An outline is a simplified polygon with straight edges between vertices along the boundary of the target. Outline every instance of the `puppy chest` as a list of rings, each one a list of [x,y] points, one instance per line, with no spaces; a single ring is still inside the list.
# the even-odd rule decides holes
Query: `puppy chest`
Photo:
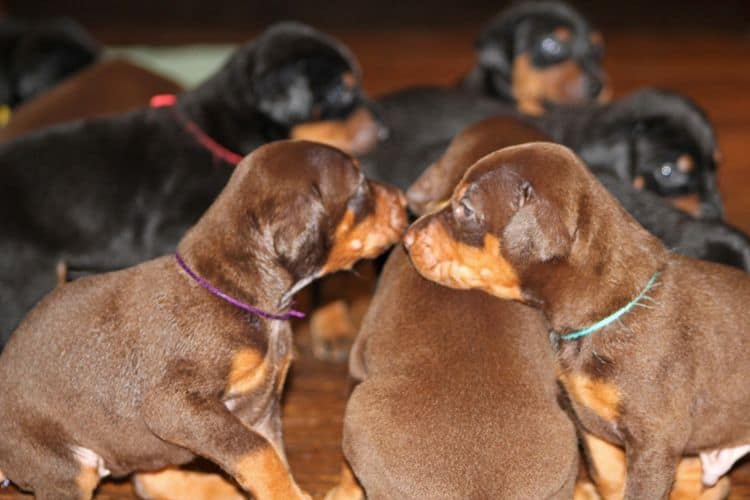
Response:
[[[615,430],[620,416],[621,395],[619,389],[612,383],[605,380],[596,379],[582,373],[569,373],[558,376],[562,383],[582,423],[590,430],[598,434],[608,434],[610,438],[616,438]]]

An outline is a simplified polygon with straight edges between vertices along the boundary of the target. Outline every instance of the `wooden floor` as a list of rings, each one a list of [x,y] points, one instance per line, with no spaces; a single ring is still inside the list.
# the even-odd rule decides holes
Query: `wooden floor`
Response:
[[[717,33],[683,33],[663,34],[611,33],[607,37],[607,66],[617,95],[648,85],[670,88],[684,92],[696,99],[715,122],[724,159],[719,176],[726,203],[728,219],[750,233],[750,148],[745,146],[750,139],[750,32],[746,36]],[[294,366],[285,401],[284,422],[286,444],[293,472],[302,488],[319,498],[336,482],[340,463],[339,444],[342,416],[348,389],[346,366],[315,361],[310,354],[305,333],[301,327],[298,340],[300,357]],[[451,84],[469,67],[472,57],[470,48],[474,30],[457,29],[439,31],[397,31],[381,33],[336,33],[358,55],[364,69],[367,89],[374,95],[408,85],[428,83]],[[750,463],[745,462],[732,472],[733,488],[731,499],[750,498]],[[129,484],[107,482],[99,489],[98,499],[133,498]],[[0,500],[24,497],[11,488],[0,491]]]

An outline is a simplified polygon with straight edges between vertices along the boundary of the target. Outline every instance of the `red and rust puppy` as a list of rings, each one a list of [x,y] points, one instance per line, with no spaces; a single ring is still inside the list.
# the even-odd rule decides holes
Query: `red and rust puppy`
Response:
[[[515,104],[519,110],[527,114],[541,115],[547,103],[568,104],[582,104],[592,100],[607,101],[611,95],[601,63],[603,55],[603,40],[601,34],[593,29],[582,15],[563,1],[527,1],[516,4],[501,12],[483,29],[476,42],[477,64],[464,80],[461,85],[466,89]]]
[[[343,452],[370,499],[571,498],[578,470],[578,451],[574,426],[558,404],[552,355],[545,352],[545,339],[534,330],[544,330],[543,317],[535,310],[518,304],[497,301],[481,293],[449,290],[421,278],[411,265],[402,249],[396,248],[388,260],[350,356],[350,372],[360,383],[353,392],[345,410]],[[524,138],[532,141],[538,133],[509,118],[503,134],[493,135],[495,142],[504,137],[507,145]],[[364,497],[347,469],[341,484],[329,494],[329,500],[350,500]],[[462,150],[453,152],[450,160],[470,160],[484,144],[468,144]]]
[[[45,298],[19,326],[0,357],[0,377],[5,385],[0,398],[0,471],[22,489],[32,490],[39,499],[90,498],[100,478],[184,463],[199,455],[214,461],[235,478],[241,487],[260,499],[305,498],[290,475],[283,451],[280,420],[280,395],[293,350],[287,310],[293,293],[316,277],[350,266],[360,258],[373,258],[398,240],[406,224],[403,196],[396,190],[365,179],[354,159],[331,147],[303,141],[281,141],[258,149],[238,166],[226,187],[197,224],[180,240],[177,256],[165,256],[125,270],[81,279],[58,288]],[[262,311],[248,315],[249,305]]]
[[[632,219],[570,150],[555,144],[538,143],[503,149],[476,162],[456,188],[448,206],[415,222],[404,240],[414,266],[426,278],[453,288],[482,290],[500,298],[516,300],[540,308],[547,318],[558,369],[558,377],[569,394],[582,429],[606,441],[625,446],[628,475],[624,495],[627,499],[666,498],[674,480],[676,466],[683,455],[701,455],[704,482],[711,485],[750,449],[750,430],[745,423],[750,400],[744,361],[750,353],[750,342],[736,329],[750,320],[745,304],[750,298],[750,281],[742,271],[673,254]]]

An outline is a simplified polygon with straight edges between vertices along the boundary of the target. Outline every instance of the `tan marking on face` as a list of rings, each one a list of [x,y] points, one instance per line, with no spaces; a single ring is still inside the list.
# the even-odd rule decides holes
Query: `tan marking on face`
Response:
[[[590,473],[603,500],[619,500],[623,498],[627,474],[626,469],[626,457],[623,449],[588,433],[584,432],[583,437],[590,461]]]
[[[93,492],[96,488],[99,482],[100,478],[97,468],[89,466],[82,466],[78,475],[76,478],[76,483],[80,491],[83,498],[91,498]]]
[[[342,120],[323,120],[304,123],[292,127],[289,138],[313,141],[333,146],[352,155],[363,155],[373,150],[379,141],[379,127],[372,113],[366,107],[361,107]]]
[[[616,422],[619,417],[619,412],[618,405],[620,400],[620,396],[618,388],[607,382],[593,379],[581,374],[574,373],[572,374],[561,374],[560,379],[567,391],[576,402],[589,409],[608,422]]]
[[[645,185],[645,180],[643,176],[638,176],[634,178],[633,183],[634,188],[640,190],[644,189]]]
[[[554,30],[553,34],[561,41],[566,42],[572,40],[572,32],[569,28],[564,26],[560,26]]]
[[[692,156],[688,154],[680,155],[677,160],[676,165],[679,170],[684,173],[688,173],[693,171],[695,167],[695,162]]]
[[[407,219],[405,208],[406,204],[404,196],[394,188],[389,188],[371,181],[370,183],[375,201],[374,211],[357,222],[355,213],[348,209],[335,230],[333,244],[326,262],[322,269],[323,274],[331,273],[339,270],[351,268],[358,260],[365,258],[374,258],[399,241],[406,227]]]
[[[518,277],[514,269],[501,255],[499,238],[490,234],[485,234],[482,248],[454,240],[446,231],[443,224],[433,219],[418,230],[415,225],[407,234],[407,244],[411,260],[418,272],[425,278],[445,286],[458,289],[479,289],[503,299],[520,300],[522,296]]]
[[[572,60],[568,60],[544,69],[533,68],[529,54],[523,53],[516,57],[513,62],[512,92],[518,103],[519,109],[525,113],[538,116],[544,112],[544,101],[563,104],[570,104],[581,103],[587,101],[586,90],[586,80],[582,71],[576,62]]]
[[[360,486],[348,464],[345,462],[342,464],[341,477],[339,484],[327,493],[324,500],[365,500],[365,494],[361,486]]]
[[[699,194],[690,194],[682,196],[670,198],[669,201],[677,208],[695,217],[700,216],[701,206],[701,202]]]
[[[134,478],[134,486],[137,493],[141,498],[148,498],[154,500],[166,500],[179,498],[197,500],[211,500],[215,499],[230,500],[246,500],[245,496],[239,491],[237,487],[219,474],[190,471],[169,468],[158,472],[146,473],[138,473]]]
[[[353,88],[357,86],[357,81],[353,73],[351,72],[345,72],[342,76],[342,81],[344,85],[350,88]]]
[[[299,489],[285,463],[272,446],[269,444],[240,458],[233,468],[233,474],[238,483],[253,494],[257,500],[275,500],[279,499],[306,500],[311,498]]]
[[[230,397],[247,394],[260,386],[266,378],[268,371],[267,359],[256,349],[248,348],[241,350],[235,354],[232,360],[225,392],[225,397]]]

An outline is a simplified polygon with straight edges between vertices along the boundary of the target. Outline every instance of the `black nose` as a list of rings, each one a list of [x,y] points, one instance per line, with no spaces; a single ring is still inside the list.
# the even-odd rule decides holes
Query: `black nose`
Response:
[[[598,96],[602,90],[604,86],[602,80],[598,77],[594,76],[590,76],[588,80],[587,88],[589,96],[593,98]]]

